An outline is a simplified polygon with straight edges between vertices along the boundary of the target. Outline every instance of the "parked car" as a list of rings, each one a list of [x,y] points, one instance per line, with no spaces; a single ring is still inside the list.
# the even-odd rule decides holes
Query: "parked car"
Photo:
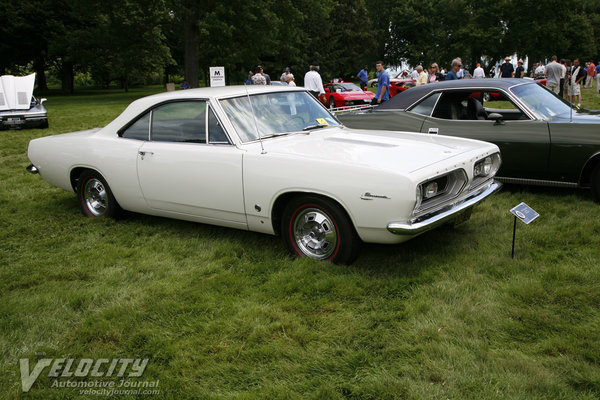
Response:
[[[375,95],[369,91],[363,91],[360,87],[353,83],[349,82],[339,82],[335,83],[325,83],[324,86],[325,93],[318,98],[323,104],[331,109],[339,107],[366,105],[370,104]]]
[[[499,146],[504,161],[498,174],[499,179],[506,182],[540,185],[591,188],[595,197],[600,199],[600,111],[574,110],[572,106],[535,81],[526,79],[474,79],[449,81],[416,87],[397,96],[368,113],[340,115],[340,120],[349,127],[364,129],[412,131],[477,139],[491,142]]]
[[[396,96],[397,94],[415,86],[416,86],[416,81],[412,79],[391,79],[390,82],[390,88],[389,92],[390,94],[390,98]]]
[[[168,92],[136,100],[106,127],[34,139],[29,143],[28,156],[32,163],[27,169],[53,185],[75,193],[83,214],[91,218],[116,216],[121,210],[212,224],[282,236],[289,251],[294,255],[343,263],[352,262],[357,255],[360,241],[375,243],[400,243],[441,224],[461,222],[469,217],[471,208],[500,187],[492,178],[501,164],[497,146],[479,141],[456,138],[426,136],[412,133],[364,132],[343,127],[311,94],[301,88],[258,86],[229,86]]]
[[[33,128],[37,127],[42,128],[48,128],[48,122],[47,111],[43,104],[47,100],[43,98],[39,100],[33,96],[33,92],[35,80],[35,73],[21,77],[17,77],[10,75],[4,75],[0,77],[0,130],[12,129]]]

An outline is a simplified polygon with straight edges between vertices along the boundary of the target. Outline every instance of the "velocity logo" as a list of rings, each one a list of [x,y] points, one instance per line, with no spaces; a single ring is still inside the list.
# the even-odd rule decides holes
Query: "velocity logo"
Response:
[[[140,377],[143,373],[148,363],[148,359],[131,359],[127,358],[113,359],[81,359],[76,363],[76,359],[67,359],[63,358],[53,359],[39,359],[32,371],[30,365],[29,359],[19,359],[22,385],[23,392],[28,392],[32,386],[45,369],[49,367],[47,376],[51,378],[69,378],[73,377],[80,378],[91,376],[92,377]]]

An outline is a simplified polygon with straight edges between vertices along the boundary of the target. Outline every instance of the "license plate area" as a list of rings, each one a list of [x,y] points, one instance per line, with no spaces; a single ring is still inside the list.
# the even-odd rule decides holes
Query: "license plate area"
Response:
[[[458,226],[466,222],[470,219],[472,211],[472,207],[470,207],[458,213],[456,217],[454,222],[454,226]]]

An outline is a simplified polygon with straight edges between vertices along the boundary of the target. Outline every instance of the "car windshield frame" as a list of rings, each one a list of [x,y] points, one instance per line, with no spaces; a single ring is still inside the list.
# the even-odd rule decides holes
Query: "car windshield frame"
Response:
[[[325,107],[306,91],[281,91],[247,95],[220,99],[219,103],[227,118],[231,123],[242,143],[248,143],[260,140],[284,135],[292,133],[305,133],[315,127],[341,127],[342,125]]]
[[[521,84],[512,87],[508,90],[538,118],[544,120],[549,120],[557,116],[572,112],[572,105],[568,102],[561,98],[553,92],[538,83],[532,83],[530,84]]]
[[[362,92],[363,90],[357,85],[351,82],[341,82],[337,83],[333,83],[329,85],[333,91],[337,91],[337,89],[339,89],[343,92]]]

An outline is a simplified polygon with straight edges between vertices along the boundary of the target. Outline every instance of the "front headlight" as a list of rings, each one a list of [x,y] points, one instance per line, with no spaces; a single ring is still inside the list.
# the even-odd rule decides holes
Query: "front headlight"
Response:
[[[413,214],[429,209],[459,195],[466,185],[467,179],[467,175],[464,170],[458,169],[437,177],[425,181],[417,185],[416,194],[417,201]]]
[[[473,169],[473,182],[471,186],[472,188],[477,186],[487,180],[491,178],[496,174],[500,167],[501,163],[500,153],[495,153],[485,157],[475,162]]]

